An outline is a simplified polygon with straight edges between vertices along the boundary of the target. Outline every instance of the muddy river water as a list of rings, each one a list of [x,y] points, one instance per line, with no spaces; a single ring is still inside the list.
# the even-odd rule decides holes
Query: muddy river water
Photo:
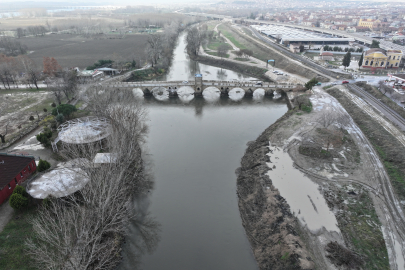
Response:
[[[155,187],[150,196],[141,203],[160,224],[159,241],[154,251],[141,257],[141,268],[146,270],[153,269],[195,269],[222,269],[258,269],[243,228],[239,212],[236,191],[236,177],[235,170],[240,166],[240,162],[249,141],[255,140],[262,131],[273,123],[288,110],[284,102],[278,102],[266,97],[259,99],[245,98],[237,102],[228,98],[211,101],[196,98],[185,104],[180,99],[160,101],[152,97],[144,101],[148,111],[148,124],[150,128],[146,145],[152,164],[152,173],[154,177]],[[256,80],[231,71],[205,65],[191,61],[185,52],[185,35],[181,35],[175,51],[175,56],[171,69],[164,80],[194,80],[194,73],[202,73],[205,79],[230,80]],[[124,261],[119,269],[134,269],[132,257],[137,251],[136,236],[129,235],[124,246]]]

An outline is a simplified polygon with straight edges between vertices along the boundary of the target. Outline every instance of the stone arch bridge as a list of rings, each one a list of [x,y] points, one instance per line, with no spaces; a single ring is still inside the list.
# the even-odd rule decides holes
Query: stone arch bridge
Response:
[[[189,82],[187,81],[151,81],[129,82],[117,82],[104,84],[104,86],[115,88],[124,89],[128,88],[132,89],[137,88],[141,89],[145,96],[153,95],[152,94],[153,89],[164,89],[168,90],[171,97],[177,96],[177,90],[185,86],[191,87],[194,91],[194,96],[201,96],[204,90],[209,87],[217,88],[221,93],[222,96],[227,96],[230,90],[238,88],[244,90],[246,96],[251,96],[256,89],[264,89],[266,95],[273,96],[275,91],[282,91],[287,92],[291,89],[301,86],[300,84],[276,83],[270,82],[264,82],[260,83],[254,82],[232,81],[199,80]]]

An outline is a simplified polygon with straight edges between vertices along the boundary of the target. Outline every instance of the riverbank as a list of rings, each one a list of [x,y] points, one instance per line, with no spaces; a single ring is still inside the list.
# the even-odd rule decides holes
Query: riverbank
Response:
[[[256,141],[250,143],[242,159],[237,182],[238,204],[244,227],[260,269],[341,269],[337,266],[351,263],[365,269],[392,269],[402,269],[396,267],[401,251],[395,247],[395,239],[400,239],[395,228],[388,224],[386,214],[391,215],[382,210],[389,200],[387,195],[378,191],[379,180],[375,178],[372,168],[382,168],[381,163],[370,150],[370,146],[362,133],[343,108],[335,99],[317,87],[310,98],[314,110],[308,114],[297,109],[289,111],[261,134]],[[327,123],[321,120],[329,111],[339,116]],[[340,257],[344,252],[350,259],[345,262]],[[312,182],[300,187],[303,180]],[[283,182],[290,183],[286,189]]]
[[[241,64],[229,61],[225,59],[219,59],[212,57],[197,55],[189,54],[189,55],[192,60],[200,62],[204,64],[213,66],[221,68],[233,70],[233,71],[241,73],[245,75],[255,77],[260,79],[264,81],[271,82],[273,81],[270,77],[266,75],[267,69]]]

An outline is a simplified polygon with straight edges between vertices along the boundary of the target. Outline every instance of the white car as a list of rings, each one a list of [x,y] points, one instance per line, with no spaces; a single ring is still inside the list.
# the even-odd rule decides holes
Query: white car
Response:
[[[190,83],[188,81],[184,81],[181,83],[185,84]]]
[[[281,72],[278,72],[277,75],[283,75],[285,73]]]
[[[277,74],[279,72],[276,70],[272,72],[275,73]]]

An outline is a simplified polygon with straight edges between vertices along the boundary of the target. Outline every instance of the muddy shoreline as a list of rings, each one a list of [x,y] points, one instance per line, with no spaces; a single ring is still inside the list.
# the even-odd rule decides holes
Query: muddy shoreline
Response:
[[[314,269],[315,265],[313,261],[312,256],[306,247],[300,236],[302,232],[296,219],[291,213],[290,208],[285,199],[280,195],[278,191],[273,185],[271,180],[267,174],[269,167],[265,164],[269,161],[268,150],[269,138],[273,132],[279,128],[291,115],[293,111],[289,111],[269,127],[253,142],[250,143],[241,161],[241,166],[237,180],[237,186],[238,204],[243,225],[260,269]]]
[[[350,269],[349,264],[357,266],[352,269],[389,269],[393,264],[391,255],[389,264],[387,249],[392,250],[392,244],[383,235],[381,228],[388,225],[379,209],[385,205],[375,199],[375,187],[370,182],[372,171],[369,164],[379,168],[379,161],[372,158],[361,133],[352,121],[340,122],[342,118],[336,118],[333,125],[325,127],[320,119],[331,110],[340,117],[348,115],[337,100],[317,88],[310,97],[313,107],[310,113],[302,112],[297,108],[290,110],[262,133],[255,141],[249,143],[238,170],[237,185],[238,204],[243,225],[260,269]],[[290,170],[298,170],[318,187],[314,189],[320,195],[309,195],[309,184],[302,185],[301,177]],[[319,211],[322,202],[332,213],[335,226],[325,225],[326,216]],[[311,218],[305,205],[308,198],[317,213]],[[354,259],[350,262],[338,261],[342,250]],[[280,162],[285,153],[293,164],[291,168]],[[339,247],[337,252],[329,250],[332,242]],[[330,136],[331,132],[338,135],[331,146]],[[314,204],[315,199],[319,202]]]

